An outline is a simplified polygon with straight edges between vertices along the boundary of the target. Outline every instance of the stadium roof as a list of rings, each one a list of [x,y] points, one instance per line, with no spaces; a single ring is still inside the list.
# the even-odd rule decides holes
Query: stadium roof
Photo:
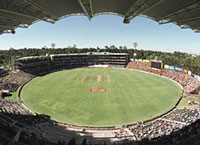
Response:
[[[50,57],[51,57],[56,56],[76,56],[85,55],[85,56],[92,55],[90,56],[102,55],[117,56],[121,56],[130,55],[127,53],[117,53],[103,52],[88,52],[86,53],[77,53],[63,54],[51,54]],[[21,61],[27,60],[42,59],[50,58],[49,57],[48,55],[45,56],[35,56],[23,57],[16,59],[19,60],[23,60]],[[1,67],[0,69],[1,71]]]
[[[129,23],[131,19],[135,18],[137,16],[141,15],[152,19],[162,24],[170,23],[174,23],[178,25],[182,28],[191,28],[196,32],[200,32],[200,0],[0,0],[0,33],[16,33],[14,31],[17,27],[26,28],[30,25],[38,21],[42,20],[50,23],[54,23],[59,20],[65,17],[75,15],[85,15],[90,19],[95,16],[101,14],[116,14],[124,17],[124,23]]]
[[[79,53],[65,54],[52,54],[49,56],[72,56],[87,55],[92,55],[90,56],[95,55],[93,56],[98,55],[116,55],[114,56],[118,55],[122,56],[123,55],[130,55],[127,53],[117,53],[103,52],[88,52],[86,53]]]

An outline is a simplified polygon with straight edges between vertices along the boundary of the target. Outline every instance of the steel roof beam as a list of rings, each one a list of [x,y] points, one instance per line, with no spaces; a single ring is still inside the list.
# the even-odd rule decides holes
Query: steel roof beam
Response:
[[[44,16],[42,17],[43,16],[38,17],[37,14],[38,16],[38,12],[42,13],[40,12],[42,11],[36,11],[36,13],[33,9],[34,13],[32,14],[28,14],[23,11],[27,10],[25,9],[30,10],[29,7],[33,6],[31,4],[27,5],[23,5],[20,3],[16,3],[16,1],[6,1],[5,4],[5,7],[1,7],[0,10],[0,12],[9,14],[14,15],[19,15],[17,16],[22,17],[26,19],[32,19],[34,21],[38,20],[42,20],[50,23],[54,23],[53,21],[47,18],[44,18]],[[7,4],[6,3],[9,3],[9,5]],[[24,4],[26,4],[25,2]],[[35,13],[35,17],[34,15]],[[13,7],[14,6],[16,7]]]
[[[8,25],[0,24],[0,28],[13,29],[20,26],[16,25]]]
[[[92,0],[89,0],[90,8],[91,14],[91,18],[93,15],[93,9]]]
[[[187,29],[191,27],[187,25],[183,25],[179,27],[181,27],[181,29]]]
[[[195,34],[196,33],[200,33],[200,29],[194,29]]]
[[[168,19],[173,16],[177,13],[181,13],[181,11],[182,11],[189,7],[190,6],[194,5],[195,4],[199,4],[200,2],[200,1],[194,1],[194,0],[188,4],[184,5],[184,6],[169,13],[155,20],[157,21],[161,21],[163,19]]]
[[[190,27],[191,29],[196,30],[200,30],[200,26],[198,27]]]
[[[45,15],[44,14],[44,10],[40,10],[42,9],[37,7],[33,4],[35,3],[31,3],[30,0],[23,0],[23,4],[21,1],[12,1],[15,6],[20,7],[17,9],[20,9],[20,12],[18,12],[29,16],[35,17],[38,19],[36,20],[41,20],[51,23],[55,23],[55,20],[51,19],[49,15],[47,15],[49,14]],[[27,10],[29,10],[29,12],[33,13],[31,14],[27,14],[23,13]],[[39,15],[41,16],[39,18],[38,14],[42,14],[43,14],[43,15]],[[12,11],[14,10],[9,10]]]
[[[24,24],[20,24],[16,27],[23,28],[28,28],[30,26],[25,24]]]
[[[45,13],[51,18],[55,21],[59,19],[58,16],[57,16],[51,12],[41,6],[37,4],[32,0],[25,0],[25,2],[29,4],[33,7]]]
[[[134,9],[137,2],[137,0],[134,0],[131,5],[128,9],[126,13],[125,12],[125,17],[129,17],[129,16],[134,14],[133,9]]]
[[[22,28],[28,28],[28,25],[24,24],[19,24],[13,25],[15,24],[11,25],[13,24],[6,25],[8,24],[0,24],[0,28],[7,28],[12,29],[17,27]]]
[[[1,9],[0,7],[0,12],[5,12],[5,13],[17,15],[25,18],[32,19],[34,21],[38,20],[42,20],[50,23],[55,23],[52,21],[47,19],[43,19],[42,17],[42,19],[38,17],[25,14],[18,12],[8,10],[4,9]]]
[[[5,13],[17,15],[22,17],[35,20],[40,19],[34,16],[27,15],[22,13],[17,12],[4,9],[0,9],[0,12],[5,12]]]
[[[6,25],[1,25],[0,23],[0,28],[13,29],[17,26],[13,26],[11,25],[12,26]]]
[[[125,24],[129,24],[130,22],[129,16],[129,14],[130,16],[133,11],[133,9],[134,9],[137,2],[137,0],[134,0],[131,5],[126,12],[124,16],[125,16],[123,23]]]
[[[4,30],[3,33],[11,33],[11,31],[9,30]]]
[[[132,17],[131,18],[131,19],[137,16],[142,13],[144,13],[152,9],[165,1],[166,0],[158,0],[155,2],[151,2],[154,0],[149,1],[151,0],[147,0],[147,2],[143,5],[145,6],[139,7],[141,8],[137,10],[140,12],[136,12],[139,14],[137,14]]]
[[[93,12],[92,1],[90,0],[78,0],[79,3],[83,11],[88,18],[90,21],[93,16]]]
[[[193,16],[195,17],[184,18],[180,19],[176,19],[167,21],[163,21],[162,23],[162,21],[158,23],[163,24],[165,24],[173,22],[179,23],[184,22],[182,23],[187,22],[192,22],[199,21],[200,20],[200,16],[195,16],[197,17]]]
[[[189,22],[187,21],[192,22],[199,20],[200,20],[200,16],[195,16],[197,17],[193,16],[195,17],[185,18],[177,20],[174,21],[179,22]]]
[[[200,32],[200,26],[198,26],[198,23],[193,26],[187,25],[182,25],[180,26],[182,30],[183,29],[191,29],[195,31],[196,32]],[[196,26],[195,27],[195,25],[196,25]]]
[[[17,22],[22,22],[22,20],[17,19],[6,16],[0,15],[0,18],[3,19]]]
[[[155,0],[157,1],[153,0],[148,0],[144,1],[140,6],[137,6],[137,9],[136,6],[137,1],[133,2],[133,3],[129,9],[126,13],[125,15],[125,19],[129,19],[129,21],[142,13],[144,13],[152,9],[165,1],[166,0]],[[135,10],[132,9],[136,8]]]
[[[192,26],[189,27],[192,29],[200,29],[200,25],[196,24]]]

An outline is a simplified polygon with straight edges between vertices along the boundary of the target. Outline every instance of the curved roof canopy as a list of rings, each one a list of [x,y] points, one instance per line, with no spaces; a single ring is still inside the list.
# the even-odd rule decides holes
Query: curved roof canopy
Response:
[[[176,24],[182,28],[191,28],[196,32],[200,32],[200,0],[0,0],[0,33],[14,33],[17,27],[26,28],[35,22],[42,20],[50,23],[54,23],[60,19],[67,16],[76,15],[85,15],[90,19],[94,16],[100,14],[108,13],[113,14],[117,14],[124,17],[124,23],[129,23],[131,19],[135,18],[136,16],[141,15],[148,17],[156,21],[161,24],[172,23]]]

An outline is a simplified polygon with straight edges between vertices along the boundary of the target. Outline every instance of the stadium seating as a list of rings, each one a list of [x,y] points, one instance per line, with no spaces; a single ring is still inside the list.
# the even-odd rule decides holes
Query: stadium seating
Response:
[[[19,145],[24,145],[28,144],[33,145],[64,145],[69,143],[72,138],[76,138],[76,143],[81,144],[85,137],[90,142],[94,144],[101,144],[104,142],[108,142],[110,141],[103,138],[95,139],[88,135],[84,136],[77,135],[81,133],[84,134],[81,130],[76,132],[68,130],[67,127],[62,126],[58,124],[54,121],[45,116],[35,115],[31,115],[29,111],[24,108],[23,107],[20,102],[13,101],[7,100],[0,100],[0,143],[3,144],[16,143]],[[121,128],[120,131],[115,133],[115,137],[121,139],[118,144],[122,143],[124,144],[133,143],[138,145],[146,143],[154,145],[159,144],[168,145],[175,144],[179,144],[184,141],[190,142],[194,143],[194,137],[198,143],[199,139],[195,137],[200,135],[200,109],[188,109],[184,108],[182,109],[176,109],[162,117],[149,123],[139,123],[133,126],[129,126],[127,129],[135,135],[130,136],[126,129]],[[95,130],[92,131],[95,132]]]
[[[0,90],[9,90],[11,92],[15,92],[18,88],[20,86],[30,79],[30,78],[34,77],[32,75],[22,72],[7,72],[7,74],[3,76],[0,76]]]
[[[129,55],[127,54],[119,53],[121,54],[113,53],[84,53],[80,54],[59,54],[47,56],[40,56],[28,57],[17,59],[15,61],[15,69],[17,70],[21,70],[30,74],[36,75],[50,72],[56,70],[63,69],[67,69],[83,67],[94,65],[105,65],[121,67],[121,68],[126,66],[129,60]]]
[[[184,89],[185,93],[189,94],[192,93],[198,93],[200,89],[200,83],[195,79],[191,76],[188,75],[181,72],[177,72],[172,70],[166,69],[159,70],[155,69],[153,69],[147,64],[149,63],[143,62],[131,62],[127,65],[127,69],[132,69],[139,70],[156,74],[163,76],[164,76],[173,80],[179,83]]]

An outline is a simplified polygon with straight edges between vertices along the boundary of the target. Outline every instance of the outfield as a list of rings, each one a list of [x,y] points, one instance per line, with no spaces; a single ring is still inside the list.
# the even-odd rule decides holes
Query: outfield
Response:
[[[131,70],[127,70],[106,68],[81,68],[79,69],[65,70],[49,74],[42,77],[37,77],[26,85],[21,92],[21,97],[27,106],[32,110],[49,115],[57,121],[69,123],[76,125],[99,126],[103,126],[120,125],[134,123],[138,121],[146,120],[161,114],[171,109],[177,102],[182,92],[181,88],[177,84],[170,80],[157,76]],[[98,89],[104,89],[104,92],[98,92]],[[91,89],[97,90],[91,93]]]

